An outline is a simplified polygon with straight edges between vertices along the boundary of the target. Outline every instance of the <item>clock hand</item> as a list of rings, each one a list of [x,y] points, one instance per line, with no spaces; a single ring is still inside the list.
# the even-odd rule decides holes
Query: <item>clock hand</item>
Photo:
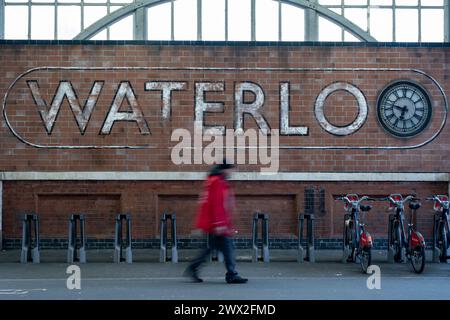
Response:
[[[407,110],[408,112],[408,107],[406,106],[402,107],[404,108],[400,108],[402,109],[400,117],[400,120],[404,120],[404,116],[406,112]]]

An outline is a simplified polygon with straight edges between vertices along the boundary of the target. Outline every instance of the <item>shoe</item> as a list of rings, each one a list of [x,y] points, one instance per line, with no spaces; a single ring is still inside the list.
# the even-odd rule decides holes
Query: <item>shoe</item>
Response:
[[[189,267],[184,271],[183,276],[188,277],[192,279],[192,282],[199,283],[204,281],[198,276],[197,271]]]
[[[240,277],[239,275],[235,275],[235,276],[228,278],[226,278],[226,282],[230,284],[236,284],[245,283],[249,280],[248,279]]]

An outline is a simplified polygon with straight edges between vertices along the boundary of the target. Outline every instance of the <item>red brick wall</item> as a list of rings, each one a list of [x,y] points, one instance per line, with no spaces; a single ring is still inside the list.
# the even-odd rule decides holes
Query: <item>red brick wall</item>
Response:
[[[182,170],[197,171],[206,169],[204,165],[176,166],[170,162],[170,150],[176,143],[170,141],[170,133],[176,128],[192,129],[194,116],[194,81],[225,81],[225,93],[206,93],[207,101],[224,101],[226,112],[205,115],[206,124],[223,124],[232,129],[233,113],[233,83],[240,81],[252,81],[262,86],[266,96],[264,114],[273,129],[279,127],[279,81],[289,81],[291,85],[291,125],[305,125],[309,127],[309,136],[280,137],[280,145],[304,145],[399,146],[412,145],[427,140],[438,128],[443,116],[443,98],[429,79],[412,71],[394,72],[383,71],[295,72],[265,71],[153,71],[147,70],[123,71],[47,71],[39,70],[26,75],[9,91],[6,113],[16,132],[31,142],[43,145],[135,145],[150,144],[156,148],[144,150],[51,150],[31,148],[15,138],[4,124],[0,129],[0,169],[8,171],[175,171]],[[14,45],[0,44],[0,96],[4,96],[8,87],[18,75],[32,68],[49,66],[64,67],[155,67],[179,68],[188,67],[243,68],[413,68],[422,70],[436,79],[447,93],[449,89],[449,48],[391,47],[227,46],[83,45]],[[448,125],[433,143],[419,149],[407,150],[354,150],[350,151],[284,150],[280,153],[281,171],[396,172],[450,172],[450,133]],[[434,107],[431,126],[415,138],[404,140],[392,137],[383,130],[376,120],[376,97],[391,80],[405,78],[417,81],[431,93]],[[326,133],[318,124],[313,112],[314,100],[324,87],[335,81],[344,81],[357,85],[366,97],[369,107],[369,118],[360,130],[348,137],[339,137]],[[81,103],[85,101],[95,80],[105,80],[105,85],[83,137],[65,100],[51,135],[47,136],[25,80],[38,80],[44,99],[50,104],[59,82],[63,80],[71,81]],[[108,136],[98,134],[120,81],[130,81],[153,135],[140,135],[135,123],[116,123]],[[144,82],[154,80],[188,81],[187,90],[174,92],[171,121],[161,121],[161,94],[157,91],[144,91]],[[337,125],[352,122],[356,113],[354,98],[342,91],[330,96],[325,105],[326,117]],[[255,121],[246,115],[245,128],[255,127]],[[258,170],[258,166],[240,166],[241,171]],[[342,104],[346,105],[344,114]]]
[[[306,125],[309,129],[309,136],[280,137],[280,143],[284,145],[322,146],[329,145],[372,146],[376,145],[405,146],[423,142],[435,133],[443,116],[444,100],[430,79],[411,71],[323,71],[293,72],[283,71],[200,71],[176,70],[157,71],[147,70],[71,70],[35,71],[21,78],[8,92],[6,115],[17,133],[30,142],[42,145],[136,145],[151,144],[156,148],[139,150],[100,150],[40,149],[24,144],[13,135],[3,119],[0,129],[0,171],[206,171],[207,165],[175,166],[170,159],[171,148],[177,143],[169,142],[172,130],[179,127],[192,129],[194,116],[194,82],[199,81],[225,81],[224,93],[207,93],[206,100],[225,102],[225,112],[205,115],[205,123],[233,126],[233,88],[236,81],[252,81],[262,86],[266,96],[264,114],[273,129],[279,127],[279,81],[289,81],[291,86],[291,125]],[[1,43],[0,48],[0,97],[4,96],[9,87],[20,74],[34,67],[153,67],[176,68],[197,67],[232,68],[418,68],[436,79],[445,91],[449,92],[450,48],[390,47],[251,46],[113,45],[16,45]],[[133,217],[133,237],[158,237],[158,219],[163,210],[170,209],[177,213],[180,236],[189,236],[201,182],[81,182],[9,181],[4,183],[3,229],[5,238],[20,238],[22,214],[29,210],[41,214],[43,237],[66,237],[68,215],[81,210],[87,215],[87,231],[90,237],[113,237],[113,218],[116,213],[130,211]],[[326,214],[319,218],[317,226],[320,238],[341,237],[343,209],[341,203],[332,200],[333,195],[350,192],[380,195],[416,192],[421,198],[433,193],[447,193],[447,183],[373,182],[367,183],[333,182],[315,183],[293,182],[233,182],[238,198],[237,226],[242,236],[249,237],[252,213],[257,209],[269,212],[271,234],[277,236],[296,235],[297,212],[303,211],[304,187],[315,185],[326,190]],[[442,133],[431,143],[421,148],[404,150],[280,150],[280,172],[450,172],[450,132],[448,122]],[[376,121],[376,97],[389,82],[401,78],[411,79],[423,85],[431,94],[434,112],[431,124],[423,133],[414,138],[403,140],[388,135]],[[337,80],[352,83],[363,91],[369,106],[369,116],[363,127],[351,136],[339,137],[328,134],[318,124],[313,112],[314,100],[324,87]],[[85,135],[81,135],[65,100],[51,135],[47,136],[25,80],[38,80],[43,97],[49,105],[61,80],[71,81],[81,103],[85,101],[95,80],[105,80],[105,85],[88,125]],[[130,81],[152,133],[146,136],[140,135],[135,123],[116,123],[108,137],[98,134],[120,81]],[[325,106],[326,119],[337,125],[344,125],[354,120],[357,110],[354,98],[343,92],[328,97]],[[187,81],[187,90],[172,93],[172,116],[170,121],[161,120],[161,93],[144,91],[144,82],[157,80]],[[379,203],[368,215],[367,221],[374,234],[385,237],[387,226],[386,204]],[[431,204],[424,204],[418,218],[418,225],[427,237],[431,236]],[[240,165],[237,171],[260,171],[257,165]],[[245,128],[255,128],[255,122],[249,117],[245,117]]]
[[[202,187],[202,182],[82,182],[73,181],[52,182],[4,182],[4,226],[5,238],[21,238],[21,221],[24,213],[32,211],[39,212],[43,237],[66,238],[68,219],[72,213],[83,212],[86,216],[86,232],[89,238],[113,238],[114,230],[114,216],[120,212],[130,212],[133,218],[133,238],[159,238],[159,219],[162,212],[167,211],[175,212],[177,216],[178,232],[180,237],[189,237],[197,208],[198,194]],[[350,193],[368,194],[374,196],[385,196],[390,193],[408,194],[414,192],[423,199],[432,193],[446,193],[448,183],[356,183],[342,182],[312,183],[290,182],[249,182],[231,181],[237,197],[237,211],[233,218],[240,237],[250,238],[253,212],[258,211],[270,214],[269,228],[271,237],[294,237],[297,233],[297,214],[304,211],[304,189],[313,187],[325,189],[325,214],[317,213],[317,235],[321,238],[340,238],[342,233],[344,211],[342,201],[334,201],[334,196],[341,195],[343,191]],[[388,204],[384,202],[374,202],[374,208],[367,214],[366,221],[369,229],[375,236],[385,238],[387,233]],[[418,229],[428,238],[432,236],[432,208],[431,203],[423,201],[423,207],[418,211],[417,222]]]

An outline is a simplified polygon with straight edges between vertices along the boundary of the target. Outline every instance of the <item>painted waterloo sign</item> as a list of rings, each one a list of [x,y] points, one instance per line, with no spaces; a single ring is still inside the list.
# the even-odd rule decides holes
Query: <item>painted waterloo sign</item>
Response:
[[[232,128],[237,135],[251,125],[269,135],[272,129],[278,129],[281,138],[280,149],[404,149],[421,147],[435,139],[443,129],[447,116],[447,98],[440,84],[429,74],[416,69],[350,68],[295,68],[285,69],[263,68],[78,68],[41,67],[32,69],[18,76],[6,92],[3,102],[3,113],[7,126],[18,139],[31,146],[42,148],[150,148],[163,144],[168,132],[177,128],[193,128],[193,123],[201,123],[204,135],[225,135],[226,130]],[[348,119],[346,123],[333,123],[338,116]]]

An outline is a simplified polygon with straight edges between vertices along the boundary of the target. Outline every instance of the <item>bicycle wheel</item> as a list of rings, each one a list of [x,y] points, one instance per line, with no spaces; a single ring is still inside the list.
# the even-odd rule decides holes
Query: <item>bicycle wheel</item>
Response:
[[[440,226],[439,237],[438,242],[440,253],[440,262],[447,262],[447,253],[448,243],[447,234],[445,226],[445,224],[441,223]]]
[[[367,270],[371,263],[372,256],[371,249],[370,247],[366,247],[361,250],[360,257],[360,262],[363,272],[363,273],[367,273]]]
[[[415,272],[419,274],[423,272],[425,264],[425,248],[419,246],[415,248],[411,254],[410,260],[412,265]]]
[[[394,253],[394,261],[397,262],[401,262],[402,260],[402,245],[400,225],[398,221],[394,221],[393,224],[392,233],[393,231],[392,238],[392,242]]]
[[[350,241],[351,241],[349,237],[349,226],[347,223],[347,222],[350,218],[350,217],[347,213],[344,217],[343,239],[343,262],[345,262],[346,261],[350,251]]]

